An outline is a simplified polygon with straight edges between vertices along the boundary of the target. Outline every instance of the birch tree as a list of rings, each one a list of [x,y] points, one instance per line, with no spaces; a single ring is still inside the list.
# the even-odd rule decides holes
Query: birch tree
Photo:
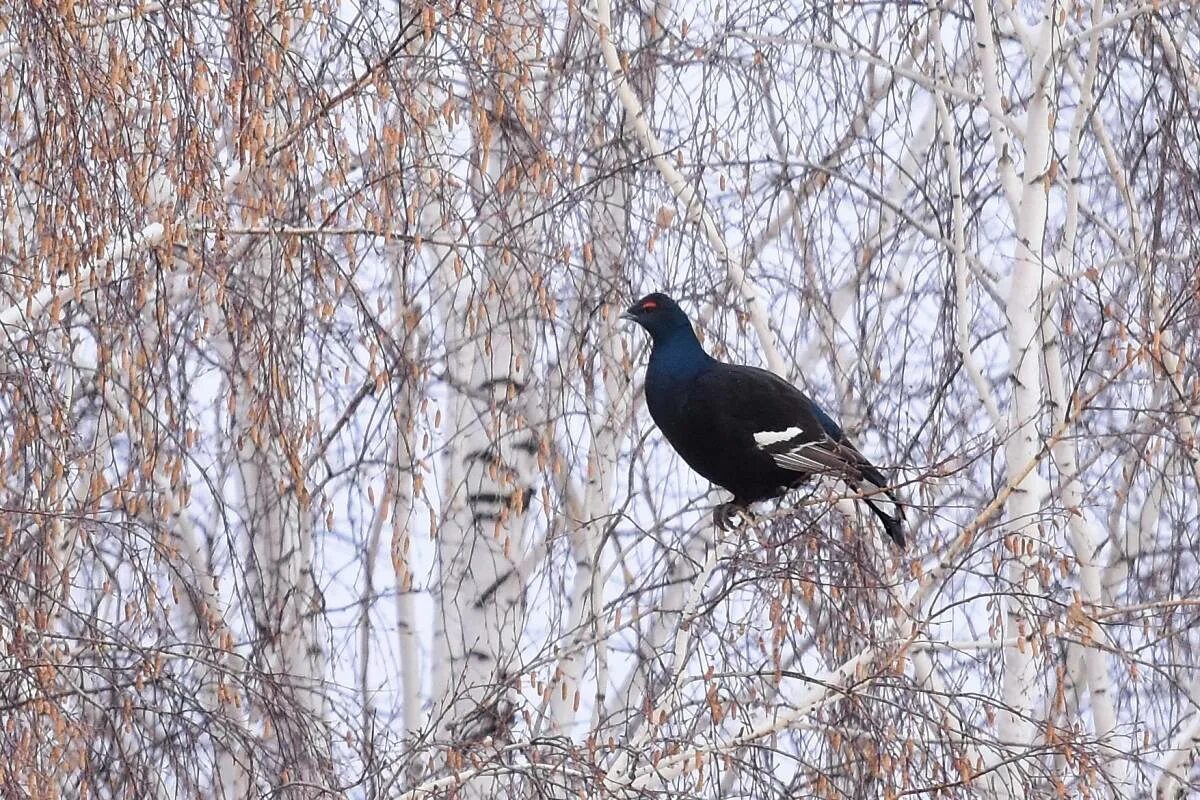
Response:
[[[0,745],[0,782],[13,797],[1066,797],[1182,799],[1200,790],[1199,447],[1198,302],[1200,21],[1192,4],[1086,2],[865,4],[550,2],[286,3],[23,3],[0,8]],[[729,536],[711,528],[711,507],[727,498],[689,471],[654,428],[640,400],[647,343],[616,318],[638,296],[659,289],[679,298],[714,356],[776,370],[817,399],[891,475],[908,508],[910,549],[897,553],[839,485],[815,478]]]
[[[528,550],[526,538],[537,487],[537,458],[542,447],[536,411],[528,399],[537,389],[536,319],[545,308],[546,295],[537,293],[543,249],[540,224],[542,152],[539,142],[543,121],[538,95],[546,82],[534,60],[544,47],[542,22],[535,7],[527,5],[477,16],[472,33],[492,59],[475,79],[480,102],[471,109],[474,147],[469,179],[474,223],[467,228],[474,244],[470,278],[460,282],[458,275],[445,277],[448,321],[458,336],[457,350],[450,355],[450,379],[456,392],[448,454],[446,523],[437,533],[439,570],[434,693],[446,732],[456,746],[508,739],[515,707],[511,697],[525,605],[526,577],[520,555]],[[469,796],[490,797],[500,790],[498,781],[470,783]]]

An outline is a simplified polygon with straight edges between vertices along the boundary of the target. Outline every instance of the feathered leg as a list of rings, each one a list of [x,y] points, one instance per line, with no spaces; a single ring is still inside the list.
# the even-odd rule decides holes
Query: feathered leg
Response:
[[[736,500],[721,504],[714,509],[713,516],[713,521],[721,530],[728,531],[739,527],[743,524],[754,521],[755,515],[746,506]]]

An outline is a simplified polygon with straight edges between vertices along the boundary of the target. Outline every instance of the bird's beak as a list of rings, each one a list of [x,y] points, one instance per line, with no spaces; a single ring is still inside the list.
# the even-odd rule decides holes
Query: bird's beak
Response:
[[[633,309],[631,308],[622,313],[619,317],[620,320],[632,321],[636,322],[636,318],[633,313]]]

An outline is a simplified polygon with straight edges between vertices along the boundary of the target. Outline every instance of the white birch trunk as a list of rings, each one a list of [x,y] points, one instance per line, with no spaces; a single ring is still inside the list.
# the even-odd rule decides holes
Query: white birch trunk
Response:
[[[302,425],[308,395],[303,349],[302,262],[281,237],[268,236],[248,243],[237,270],[245,300],[257,306],[248,331],[232,321],[238,314],[227,307],[209,307],[218,347],[231,380],[234,457],[241,492],[247,548],[247,592],[265,670],[276,678],[265,690],[270,708],[258,708],[287,776],[320,785],[328,768],[329,746],[323,727],[328,709],[323,688],[325,661],[322,603],[313,571],[313,521],[307,482]],[[245,204],[241,222],[250,227],[264,220],[276,222],[289,216],[296,200],[295,174],[283,163],[254,164],[251,156],[226,184],[230,202]],[[257,96],[265,115],[266,141],[282,141],[296,112],[296,98],[277,87],[272,104]],[[276,41],[294,43],[299,32],[299,23],[276,18],[270,26]]]
[[[706,550],[713,546],[709,530],[689,530],[685,535],[683,553],[672,559],[665,577],[666,586],[652,616],[649,628],[641,637],[638,646],[636,663],[620,686],[609,696],[604,715],[614,730],[619,731],[625,736],[632,736],[644,722],[646,705],[654,699],[650,692],[652,673],[655,663],[673,632],[680,624],[689,587],[688,578],[694,575],[694,565],[700,563]]]
[[[477,109],[474,174],[471,187],[479,222],[474,232],[484,260],[472,297],[461,282],[449,308],[451,328],[461,337],[462,347],[451,359],[450,374],[458,393],[450,419],[445,517],[436,542],[439,563],[435,657],[444,659],[446,667],[434,675],[435,716],[456,748],[469,748],[507,738],[514,706],[512,670],[523,622],[526,576],[518,568],[536,488],[541,441],[534,421],[522,415],[533,374],[534,338],[531,321],[537,311],[523,272],[537,272],[537,263],[516,263],[540,252],[539,223],[511,227],[534,211],[538,195],[532,138],[537,128],[536,59],[542,34],[541,21],[528,5],[522,12],[508,6],[494,21],[504,33],[496,37],[498,86],[487,90],[484,105]],[[499,790],[495,779],[479,778],[462,787],[466,797],[490,798]]]
[[[601,423],[592,430],[592,441],[587,460],[582,502],[577,519],[567,521],[572,527],[570,542],[576,569],[570,594],[571,609],[567,625],[567,653],[558,664],[562,687],[553,686],[551,715],[558,729],[568,733],[580,706],[579,685],[583,677],[584,649],[578,643],[589,634],[594,641],[596,692],[593,702],[591,730],[600,723],[607,700],[607,641],[604,635],[602,553],[621,446],[633,407],[633,384],[624,379],[621,339],[627,332],[616,320],[616,307],[607,319],[601,319],[597,335],[598,369],[603,395],[594,392],[595,378],[587,382],[589,406]],[[607,105],[599,86],[592,86],[593,100],[587,123],[594,129],[614,131],[616,141],[605,149],[595,173],[601,177],[589,209],[590,255],[598,277],[584,285],[583,296],[612,296],[612,288],[624,285],[630,206],[634,197],[626,174],[616,169],[634,158],[626,140],[633,134],[621,113],[616,120],[605,120],[602,116]],[[652,40],[670,9],[670,2],[659,2],[642,23],[646,40]],[[601,63],[597,39],[581,35],[577,59]],[[651,64],[640,76],[644,94],[653,92],[656,75],[651,54]],[[616,295],[618,309],[627,297]]]
[[[1021,214],[1019,205],[1023,192],[1013,165],[1014,155],[1008,128],[1004,124],[1006,98],[1002,97],[998,80],[999,76],[996,41],[992,31],[993,22],[989,0],[972,0],[976,48],[980,59],[980,72],[984,89],[984,104],[989,112],[988,120],[991,133],[991,139],[997,160],[997,172],[1009,206],[1015,219]],[[1029,134],[1028,126],[1033,117],[1030,113],[1025,133]],[[1038,74],[1033,74],[1033,81],[1039,81]]]
[[[512,394],[525,390],[529,376],[517,353],[526,352],[527,342],[515,322],[504,326],[492,326],[473,347],[473,366],[464,374],[466,391],[456,400],[452,423],[457,443],[447,455],[457,462],[445,490],[449,505],[437,538],[439,565],[437,656],[444,659],[448,669],[438,675],[433,694],[441,705],[447,730],[455,741],[471,742],[506,733],[511,711],[509,661],[517,649],[524,605],[524,576],[517,571],[517,560],[524,548],[526,523],[535,485],[539,438],[527,421],[508,418],[503,409]],[[508,293],[496,302],[485,304],[484,317],[493,320],[513,312],[514,297]]]
[[[273,715],[271,726],[285,757],[298,767],[308,780],[317,780],[310,750],[314,736],[321,737],[311,726],[323,719],[325,713],[322,686],[324,655],[319,628],[320,607],[312,567],[312,528],[304,475],[297,471],[301,460],[298,431],[287,429],[290,422],[303,418],[292,404],[300,398],[279,396],[278,374],[265,371],[262,364],[273,362],[287,374],[290,385],[300,386],[301,368],[298,349],[292,350],[286,343],[296,329],[298,309],[285,301],[276,306],[280,315],[273,320],[260,319],[256,335],[277,345],[272,359],[248,359],[235,355],[241,348],[233,347],[231,364],[242,382],[231,387],[236,399],[234,416],[237,468],[241,486],[248,544],[247,563],[248,590],[266,671],[278,677],[267,692],[279,694],[271,701],[274,709],[294,707],[301,713],[286,722]],[[251,257],[251,274],[246,276],[260,299],[271,297],[273,285],[291,283],[279,273],[285,271],[282,252],[271,243],[264,244],[268,251]],[[270,407],[288,409],[292,412],[276,417]],[[295,297],[296,289],[292,285],[281,293]]]
[[[324,726],[329,709],[323,685],[328,634],[314,571],[313,515],[305,470],[307,444],[302,428],[310,398],[304,358],[303,262],[282,237],[267,236],[251,242],[237,270],[246,301],[257,306],[248,330],[232,322],[237,313],[228,308],[212,309],[225,319],[215,320],[231,381],[234,458],[240,487],[247,547],[247,593],[259,642],[258,656],[273,681],[263,687],[268,705],[261,708],[266,735],[280,761],[280,782],[299,779],[319,788],[329,771],[330,743]],[[296,206],[299,191],[294,168],[281,159],[256,164],[252,143],[239,171],[225,183],[231,203],[245,204],[241,221],[249,225],[286,220]],[[299,100],[289,87],[286,69],[270,88],[254,87],[253,103],[264,115],[264,142],[282,142],[299,112]],[[296,42],[304,31],[301,19],[272,16],[268,26],[282,56],[302,57]],[[243,138],[254,135],[243,128]]]
[[[1053,124],[1051,117],[1052,66],[1056,54],[1054,32],[1058,8],[1056,0],[1046,0],[1036,50],[1031,60],[1032,96],[1027,113],[1023,186],[1016,215],[1016,244],[1006,308],[1008,323],[1009,366],[1013,393],[1007,439],[1004,449],[1007,468],[1012,474],[1037,457],[1041,444],[1037,426],[1044,409],[1039,336],[1044,307],[1041,290],[1046,279],[1042,248],[1047,215],[1048,180]],[[1036,742],[1037,666],[1034,650],[1035,622],[1023,610],[1024,598],[1039,596],[1041,589],[1036,571],[1038,552],[1044,543],[1040,517],[1045,491],[1044,481],[1035,469],[1015,486],[1007,508],[1012,540],[1018,551],[1008,564],[1005,636],[1016,644],[1005,647],[998,732],[1001,743],[1017,756]],[[1022,764],[1018,760],[999,772],[998,784],[1011,796],[1020,796],[1024,782]],[[990,29],[977,34],[991,39]]]
[[[397,430],[394,451],[394,501],[392,505],[390,551],[395,580],[398,646],[401,671],[403,736],[408,747],[420,729],[423,709],[423,674],[420,657],[420,625],[415,608],[413,573],[409,562],[412,534],[410,524],[416,498],[414,490],[414,473],[418,466],[413,452],[412,439],[416,432],[415,419],[417,412],[417,376],[411,375],[400,390],[395,413]],[[397,310],[407,311],[401,290],[400,275],[396,273],[393,279],[393,303]],[[415,357],[416,348],[410,345],[415,332],[405,338],[405,356]],[[399,330],[404,316],[395,325]]]
[[[570,544],[576,568],[571,589],[566,644],[570,651],[560,661],[556,673],[561,675],[561,687],[553,686],[551,714],[557,729],[570,735],[581,702],[579,685],[583,677],[584,651],[576,644],[589,635],[594,635],[597,666],[606,660],[600,651],[608,646],[599,635],[603,597],[603,578],[599,568],[605,531],[608,526],[620,446],[632,407],[631,386],[624,378],[620,341],[623,331],[614,324],[615,320],[600,320],[598,364],[606,408],[601,411],[594,391],[589,393],[590,407],[596,410],[601,423],[592,433],[592,444],[588,456],[581,518],[571,521]],[[630,194],[624,177],[620,175],[602,180],[591,210],[592,253],[599,276],[596,290],[603,294],[604,288],[619,285],[625,261]],[[617,163],[611,157],[602,161],[601,172]],[[597,685],[597,700],[602,706],[605,686]]]
[[[1079,569],[1080,590],[1086,641],[1103,642],[1105,637],[1095,619],[1096,611],[1103,601],[1100,569],[1096,559],[1106,537],[1085,505],[1081,488],[1082,480],[1072,437],[1061,437],[1053,444],[1052,451],[1060,478],[1059,493],[1068,516],[1068,535]],[[1106,747],[1106,757],[1099,766],[1121,797],[1129,791],[1127,755],[1134,744],[1123,736],[1119,742],[1113,739],[1117,726],[1113,688],[1108,668],[1108,660],[1104,652],[1094,647],[1071,647],[1067,656],[1078,656],[1081,660],[1076,668],[1087,679],[1096,738]],[[1059,337],[1053,329],[1048,316],[1043,322],[1042,337],[1045,343],[1046,377],[1055,424],[1063,424],[1071,413],[1070,399],[1067,395]]]
[[[962,363],[999,438],[1003,438],[1005,425],[991,387],[972,351],[969,331],[970,311],[968,300],[970,281],[966,245],[966,219],[964,208],[961,169],[953,120],[944,98],[938,93],[934,97],[939,133],[946,159],[951,185],[955,291],[955,340]]]
[[[242,733],[241,737],[212,737],[215,750],[214,788],[219,786],[224,798],[243,796],[250,790],[251,780],[240,740],[253,738],[238,689],[241,677],[239,663],[230,651],[235,639],[227,621],[222,602],[215,588],[215,578],[205,561],[191,517],[185,506],[186,490],[166,471],[169,450],[156,454],[149,476],[149,490],[159,503],[142,506],[141,515],[150,529],[166,525],[181,563],[168,565],[166,572],[188,627],[196,638],[197,646],[191,650],[202,675],[202,705],[212,717],[214,730],[229,726]],[[119,422],[118,429],[139,432],[138,441],[151,442],[159,440],[160,419],[169,418],[162,407],[169,398],[159,395],[152,398],[149,413],[143,411],[144,405],[131,393],[123,397],[118,395],[114,381],[104,381],[103,400],[111,417]],[[177,298],[169,296],[148,301],[142,315],[140,347],[155,353],[161,333],[153,312],[157,304],[172,304]]]
[[[1174,738],[1169,749],[1165,752],[1157,765],[1159,774],[1154,786],[1154,800],[1182,800],[1187,794],[1189,787],[1195,787],[1195,781],[1189,780],[1189,775],[1200,754],[1200,674],[1196,674],[1192,679],[1186,699],[1191,706],[1190,717]]]
[[[1090,510],[1083,507],[1082,480],[1074,439],[1066,435],[1056,440],[1052,450],[1060,480],[1059,492],[1068,516],[1068,535],[1078,565],[1086,640],[1099,641],[1104,637],[1094,618],[1097,607],[1104,602],[1100,568],[1096,560],[1106,537]],[[1068,677],[1076,694],[1082,690],[1080,677],[1087,683],[1096,738],[1109,748],[1100,767],[1119,798],[1125,796],[1131,788],[1128,783],[1129,763],[1126,758],[1134,744],[1130,741],[1113,742],[1117,724],[1113,688],[1108,669],[1108,658],[1098,648],[1072,645],[1067,649]],[[1072,121],[1067,167],[1068,196],[1063,240],[1058,261],[1061,269],[1073,263],[1079,206],[1080,141],[1086,120],[1093,112],[1093,89],[1098,63],[1099,39],[1098,30],[1091,39],[1083,81],[1079,84],[1080,104]],[[1055,425],[1065,424],[1073,412],[1062,361],[1061,340],[1048,312],[1043,318],[1041,336],[1045,349],[1046,377]],[[1092,4],[1092,23],[1098,24],[1103,14],[1103,2],[1098,0]],[[1079,707],[1076,697],[1068,697],[1068,707]]]
[[[408,375],[402,384],[395,409],[396,438],[393,449],[395,498],[392,508],[390,549],[396,589],[397,645],[399,650],[403,736],[406,752],[411,755],[425,720],[424,685],[427,670],[432,670],[432,688],[435,699],[448,688],[451,671],[444,628],[435,625],[436,654],[432,664],[423,664],[421,657],[422,632],[429,629],[417,612],[413,571],[409,559],[413,539],[412,518],[420,484],[417,473],[421,470],[414,447],[422,376]],[[419,165],[416,182],[422,195],[418,217],[418,234],[431,242],[423,247],[410,243],[398,257],[405,263],[422,262],[436,279],[440,294],[454,297],[456,252],[441,241],[462,241],[461,232],[452,224],[448,202],[441,196],[447,190],[445,177],[454,173],[447,156],[448,124],[440,111],[447,97],[439,74],[431,77],[417,73],[410,76],[417,88],[409,102],[418,113],[396,120],[395,124],[420,123],[407,142],[411,163]],[[404,270],[397,263],[392,270],[391,296],[394,312],[393,335],[404,342],[404,357],[414,361],[421,353],[415,337],[425,337],[427,329],[417,329],[419,322],[430,323],[430,316],[411,303]],[[412,39],[404,49],[415,67],[424,57],[439,59],[446,54],[445,43],[431,26],[424,35]],[[404,29],[423,27],[428,7],[403,8],[399,11],[410,14],[403,22]],[[402,785],[416,780],[422,770],[418,758],[408,757],[402,771]],[[448,317],[453,316],[453,304],[440,310]],[[459,360],[456,375],[462,374],[466,362]]]

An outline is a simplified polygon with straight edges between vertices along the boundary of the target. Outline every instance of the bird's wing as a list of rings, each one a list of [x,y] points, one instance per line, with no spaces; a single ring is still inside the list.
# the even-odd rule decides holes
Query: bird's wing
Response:
[[[774,373],[750,366],[722,365],[723,369],[712,371],[705,393],[722,399],[722,413],[717,416],[730,420],[751,438],[755,447],[770,456],[780,468],[796,472],[834,474],[856,483],[865,479],[880,486],[886,486],[886,480],[846,438],[839,426],[804,393]]]
[[[788,429],[780,432],[760,432],[755,435],[755,442],[760,449],[769,454],[779,467],[796,472],[836,474],[853,482],[862,481],[865,459],[855,448],[843,442],[838,442],[822,431],[819,439],[806,438],[804,433]]]
[[[830,474],[842,479],[852,486],[868,490],[866,501],[882,520],[889,535],[899,546],[904,547],[903,511],[886,478],[850,443],[836,423],[802,392],[774,373],[749,366],[721,364],[697,379],[684,402],[689,416],[712,428],[712,435],[724,440],[735,450],[750,447],[770,457],[778,468],[799,474]]]
[[[783,469],[800,473],[834,475],[847,482],[851,487],[867,491],[866,502],[882,521],[889,536],[901,549],[906,545],[903,530],[904,510],[895,494],[890,490],[887,478],[854,447],[832,420],[802,394],[798,392],[821,424],[821,435],[816,438],[807,435],[799,424],[778,430],[755,432],[753,436],[756,447],[770,455],[777,466]]]

